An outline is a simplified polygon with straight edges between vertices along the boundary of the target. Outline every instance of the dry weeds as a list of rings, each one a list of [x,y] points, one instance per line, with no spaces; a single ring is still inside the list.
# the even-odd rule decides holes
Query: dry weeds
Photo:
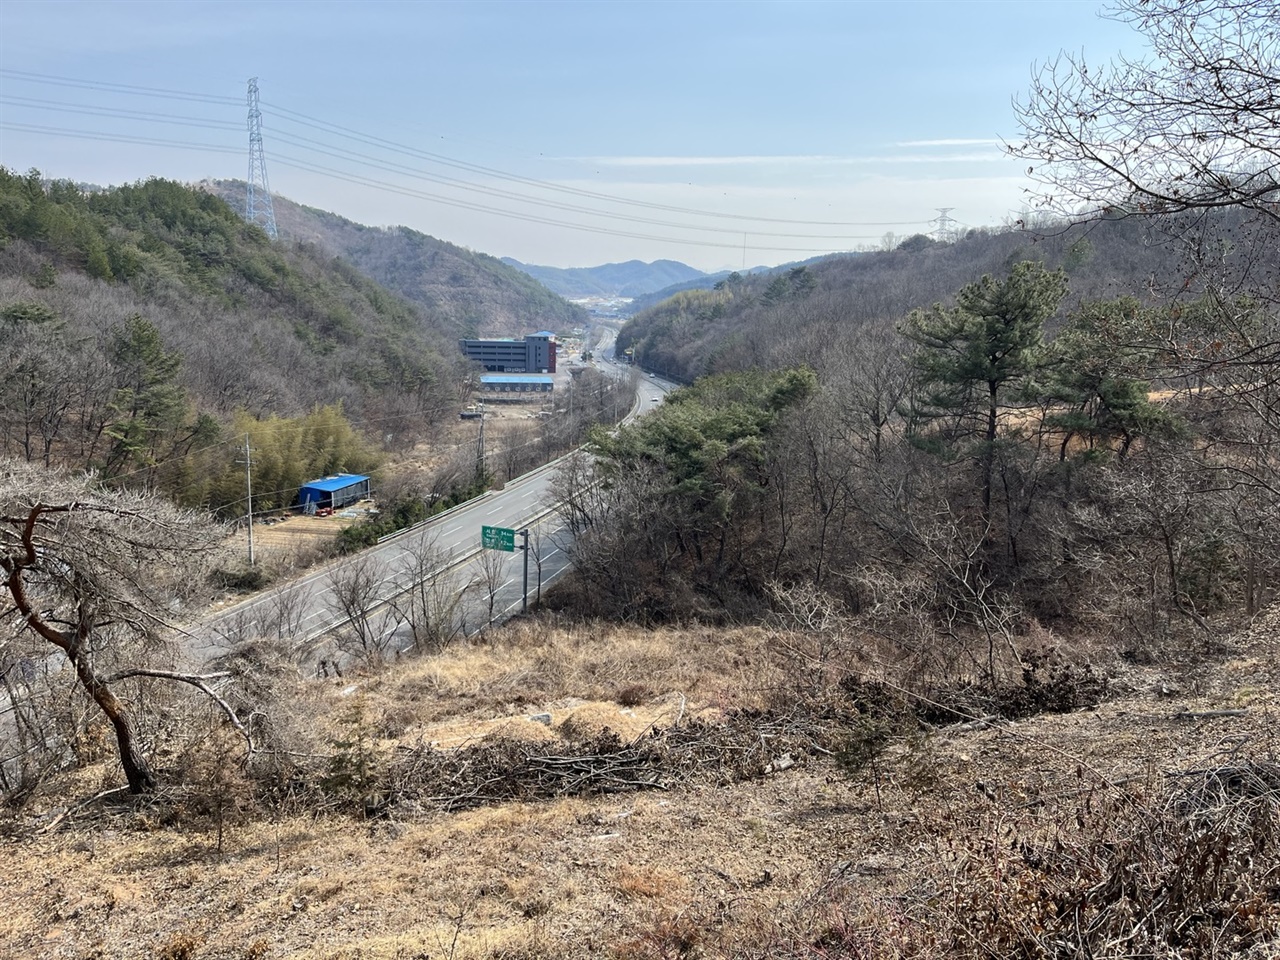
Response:
[[[1055,913],[1074,903],[1111,949],[1093,956],[1262,957],[1279,922],[1280,872],[1275,855],[1275,720],[1280,701],[1279,617],[1244,633],[1225,660],[1176,671],[1130,669],[1113,684],[1114,697],[1093,710],[1042,716],[977,729],[945,729],[893,742],[852,777],[818,752],[788,768],[736,782],[691,777],[662,790],[504,802],[449,813],[426,805],[387,805],[377,820],[287,806],[224,822],[221,849],[211,820],[171,823],[163,804],[102,801],[41,832],[67,806],[115,783],[109,764],[70,774],[19,814],[5,839],[10,868],[0,874],[0,955],[29,958],[451,958],[868,957],[1082,957]],[[674,727],[774,706],[785,679],[761,630],[648,631],[602,625],[570,628],[535,621],[390,673],[324,686],[305,705],[320,738],[358,740],[383,765],[417,751],[514,743],[533,753],[615,731],[626,744]],[[1123,939],[1142,903],[1166,906],[1188,935]],[[1144,878],[1112,897],[1107,884],[1138,873]],[[1213,916],[1195,914],[1200,894],[1219,905]],[[1179,875],[1175,852],[1205,869]],[[630,706],[618,702],[636,685],[650,692]],[[1188,908],[1180,914],[1169,893],[1179,882]],[[1245,714],[1196,718],[1192,714],[1228,709]]]

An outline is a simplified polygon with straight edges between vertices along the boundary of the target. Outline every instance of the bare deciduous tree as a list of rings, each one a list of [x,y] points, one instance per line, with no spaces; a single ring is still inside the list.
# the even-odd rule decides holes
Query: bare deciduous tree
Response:
[[[114,727],[119,755],[131,791],[144,794],[157,783],[139,740],[130,705],[116,693],[114,685],[129,677],[148,676],[191,681],[191,677],[150,667],[163,645],[160,638],[168,620],[203,580],[204,568],[220,535],[216,527],[195,514],[179,511],[158,498],[125,492],[104,492],[95,488],[91,477],[66,477],[12,461],[0,467],[0,560],[6,605],[31,632],[68,658],[80,686]]]
[[[369,555],[360,555],[337,566],[329,573],[328,582],[331,592],[332,612],[345,620],[339,630],[339,646],[348,654],[361,657],[370,665],[383,663],[391,643],[392,633],[374,619],[374,613],[379,605],[383,574],[382,563]]]
[[[1165,213],[1230,206],[1248,207],[1275,219],[1280,140],[1274,120],[1280,83],[1280,35],[1275,28],[1280,7],[1274,0],[1118,0],[1110,10],[1111,17],[1129,23],[1147,39],[1153,56],[1116,58],[1109,64],[1087,63],[1082,55],[1062,53],[1040,69],[1026,98],[1014,103],[1024,138],[1011,149],[1015,156],[1032,161],[1031,175],[1041,184],[1040,200],[1052,208],[1076,216],[1081,205],[1098,214],[1108,209],[1144,213]]]
[[[527,548],[529,552],[529,558],[535,567],[536,581],[536,587],[535,604],[540,603],[543,580],[543,565],[547,559],[558,547],[547,531],[544,523],[538,523],[528,529]]]
[[[305,640],[303,632],[306,615],[303,592],[286,584],[273,591],[270,602],[269,622],[272,633],[289,646]]]
[[[458,615],[461,593],[448,567],[451,557],[439,545],[433,532],[423,530],[404,542],[400,570],[405,591],[392,602],[410,630],[415,648],[441,651],[457,638],[460,628]]]
[[[505,551],[482,549],[477,559],[477,579],[486,599],[487,609],[486,624],[492,625],[494,619],[497,594],[505,582],[506,567],[509,556]]]

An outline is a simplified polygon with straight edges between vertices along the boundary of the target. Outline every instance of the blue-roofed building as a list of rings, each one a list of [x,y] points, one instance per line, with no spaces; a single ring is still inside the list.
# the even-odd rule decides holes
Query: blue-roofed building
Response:
[[[365,475],[347,474],[340,474],[311,481],[301,486],[298,495],[298,503],[306,513],[314,513],[320,510],[332,510],[341,508],[370,496],[370,477]]]
[[[533,394],[549,394],[553,391],[554,379],[551,375],[525,374],[485,374],[480,377],[481,392],[486,398],[514,400],[531,399]]]

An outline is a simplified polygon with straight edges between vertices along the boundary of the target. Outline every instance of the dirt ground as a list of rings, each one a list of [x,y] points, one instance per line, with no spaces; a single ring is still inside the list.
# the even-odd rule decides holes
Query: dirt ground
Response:
[[[267,521],[255,521],[254,532],[255,548],[272,553],[310,543],[317,544],[330,540],[342,530],[368,516],[378,508],[374,500],[364,500],[325,517],[309,516],[300,514],[282,515]]]
[[[378,508],[377,500],[365,500],[338,511],[326,518],[281,511],[255,521],[254,530],[255,552],[259,553],[264,561],[285,563],[312,555],[321,550],[344,528],[365,518]],[[386,468],[387,475],[411,476],[416,473],[426,474],[460,448],[470,448],[474,442],[478,428],[475,421],[461,421],[451,425],[444,435],[430,443],[422,443],[395,458]],[[539,401],[486,404],[486,444],[490,456],[497,460],[507,442],[529,442],[523,432],[540,422],[537,412],[544,407]],[[570,375],[565,371],[561,377],[567,382]],[[239,539],[246,539],[241,531]]]
[[[853,773],[818,753],[744,782],[716,785],[695,779],[645,791],[491,805],[455,813],[407,804],[373,820],[320,810],[228,815],[221,836],[209,816],[176,823],[172,806],[136,802],[68,811],[120,779],[110,761],[78,772],[37,798],[11,823],[0,880],[0,955],[16,958],[430,958],[852,956],[816,949],[852,921],[832,914],[832,896],[907,909],[985,850],[984,839],[1072,829],[1087,808],[1124,789],[1157,794],[1190,772],[1248,752],[1274,760],[1280,691],[1280,615],[1271,615],[1234,639],[1224,654],[1181,669],[1116,665],[1111,698],[1094,709],[994,725],[944,728],[892,747],[872,766]],[[501,737],[554,744],[573,732],[609,727],[632,741],[669,725],[758,707],[784,677],[769,661],[770,637],[758,630],[645,631],[605,625],[534,629],[518,624],[489,643],[465,646],[373,676],[328,681],[300,695],[298,721],[334,731],[363,729],[384,759],[427,746],[442,750]],[[786,944],[804,944],[807,952],[765,953]],[[880,940],[896,928],[881,914]]]

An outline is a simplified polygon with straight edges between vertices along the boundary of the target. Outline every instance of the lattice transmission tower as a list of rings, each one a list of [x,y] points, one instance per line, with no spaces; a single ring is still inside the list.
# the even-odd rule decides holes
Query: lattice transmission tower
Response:
[[[249,79],[247,97],[248,109],[249,161],[245,215],[246,220],[261,226],[272,240],[276,240],[278,235],[270,189],[268,183],[263,145],[257,77]]]
[[[939,241],[948,241],[953,238],[955,229],[956,221],[949,216],[950,211],[956,208],[949,207],[945,208],[934,208],[939,211],[939,216],[930,222],[936,224],[935,231],[935,239]]]

